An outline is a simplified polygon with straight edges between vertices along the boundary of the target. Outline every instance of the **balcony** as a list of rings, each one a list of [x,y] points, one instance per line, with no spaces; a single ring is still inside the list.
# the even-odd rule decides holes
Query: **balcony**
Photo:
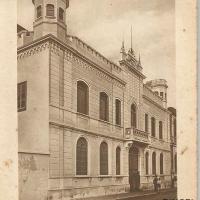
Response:
[[[131,127],[133,128],[126,128],[125,131],[125,139],[128,139],[126,140],[131,141],[139,143],[144,145],[148,145],[150,142],[149,137],[149,133],[145,132],[141,130],[135,129],[137,128]]]

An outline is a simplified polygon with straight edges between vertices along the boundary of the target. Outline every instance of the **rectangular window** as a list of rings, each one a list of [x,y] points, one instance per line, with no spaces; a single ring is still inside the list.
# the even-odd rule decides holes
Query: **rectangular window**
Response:
[[[163,92],[160,92],[160,95],[163,99]]]
[[[145,132],[148,132],[148,114],[145,114]]]
[[[18,112],[26,110],[27,93],[27,83],[26,81],[24,82],[18,83],[17,88],[17,100],[18,108]]]
[[[116,109],[116,123],[117,125],[121,125],[121,101],[117,99],[116,99],[115,103]]]

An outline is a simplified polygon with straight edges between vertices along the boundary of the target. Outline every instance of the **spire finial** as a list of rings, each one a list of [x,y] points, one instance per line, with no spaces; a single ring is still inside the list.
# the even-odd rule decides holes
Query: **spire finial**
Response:
[[[132,24],[131,27],[131,52],[133,50],[132,43]]]
[[[139,64],[141,64],[140,56],[140,52],[139,55]]]

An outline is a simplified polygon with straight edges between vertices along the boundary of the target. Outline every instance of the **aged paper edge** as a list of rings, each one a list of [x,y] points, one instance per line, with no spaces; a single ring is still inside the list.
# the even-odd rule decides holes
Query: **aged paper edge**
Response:
[[[176,83],[177,95],[176,99],[177,105],[178,143],[177,147],[178,159],[178,198],[189,199],[197,199],[197,139],[197,92],[196,88],[197,80],[197,67],[196,69],[197,56],[196,49],[197,51],[196,18],[196,0],[176,0]],[[17,2],[12,0],[2,0],[0,3],[0,31],[0,66],[1,70],[0,77],[0,82],[1,86],[0,93],[0,145],[1,149],[0,154],[0,199],[4,199],[11,200],[18,199],[18,159],[17,155],[18,147],[17,131],[16,94],[17,70],[16,53],[16,46]]]

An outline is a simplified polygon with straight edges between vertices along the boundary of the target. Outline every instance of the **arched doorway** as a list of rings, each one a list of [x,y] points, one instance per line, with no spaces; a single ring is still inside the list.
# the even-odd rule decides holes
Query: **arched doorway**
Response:
[[[129,150],[129,177],[130,191],[134,191],[139,189],[140,187],[140,177],[138,169],[139,168],[138,164],[139,166],[139,152],[138,148],[137,148],[132,145],[130,149]]]

